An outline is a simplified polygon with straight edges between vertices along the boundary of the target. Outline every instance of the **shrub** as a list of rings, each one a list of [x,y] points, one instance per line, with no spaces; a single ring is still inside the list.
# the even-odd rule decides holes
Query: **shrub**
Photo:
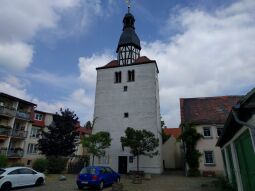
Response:
[[[44,172],[46,170],[48,162],[48,160],[43,158],[38,158],[40,159],[36,159],[33,164],[32,167],[33,169],[39,172]]]
[[[0,155],[0,168],[5,168],[7,165],[7,157],[4,155]]]
[[[82,168],[89,165],[89,158],[91,157],[87,156],[84,156],[76,158],[75,159],[73,162],[72,160],[68,163],[67,170],[68,173],[74,173],[76,174],[80,172]]]
[[[48,157],[47,160],[48,158],[47,172],[53,174],[57,174],[63,172],[65,169],[67,161],[67,159],[59,157]]]

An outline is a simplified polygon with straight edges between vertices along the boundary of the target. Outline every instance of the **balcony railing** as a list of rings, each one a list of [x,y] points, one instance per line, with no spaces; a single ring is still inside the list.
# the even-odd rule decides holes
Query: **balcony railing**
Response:
[[[10,131],[10,128],[12,127],[8,126],[0,125],[0,136],[7,136],[5,137],[10,136],[11,129]]]
[[[10,148],[7,153],[7,157],[10,158],[19,158],[23,157],[24,153],[24,150],[19,148]]]
[[[26,112],[18,110],[16,113],[16,117],[22,119],[30,121],[29,120],[31,119],[30,114],[29,112]]]
[[[15,116],[15,112],[16,112],[14,108],[10,108],[2,106],[0,106],[0,115],[10,116],[11,117]]]
[[[3,155],[7,156],[9,158],[20,158],[24,156],[24,150],[20,148],[9,148],[7,152],[7,148],[1,148],[0,150],[0,154]]]
[[[24,139],[27,138],[28,131],[27,133],[27,131],[19,130],[15,130],[13,129],[11,133],[11,135],[12,137]]]

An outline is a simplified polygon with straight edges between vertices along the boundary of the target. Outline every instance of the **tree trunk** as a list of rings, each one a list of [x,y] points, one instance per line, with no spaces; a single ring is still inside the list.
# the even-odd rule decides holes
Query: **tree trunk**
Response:
[[[95,156],[93,154],[92,161],[92,166],[94,166],[94,158]]]

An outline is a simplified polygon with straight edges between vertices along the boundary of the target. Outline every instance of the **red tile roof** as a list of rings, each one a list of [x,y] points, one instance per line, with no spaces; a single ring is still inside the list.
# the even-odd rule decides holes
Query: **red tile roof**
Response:
[[[221,96],[219,97],[212,97],[190,98],[180,98],[181,121],[181,123],[207,124],[224,124],[230,111],[232,108],[232,106],[236,104],[242,97],[240,96]]]
[[[83,127],[79,127],[81,128],[77,128],[76,131],[80,133],[80,136],[82,133],[82,135],[86,134],[91,135],[92,133],[92,129],[85,128]]]
[[[134,63],[130,64],[131,65],[143,64],[155,62],[156,64],[156,61],[155,60],[151,60],[147,57],[146,56],[142,56],[138,58]],[[101,67],[96,68],[98,69],[104,69],[109,68],[120,67],[120,66],[117,60],[113,60],[111,61],[107,64]]]
[[[181,128],[164,128],[164,133],[167,135],[171,135],[177,139],[181,134],[182,130],[181,132]]]

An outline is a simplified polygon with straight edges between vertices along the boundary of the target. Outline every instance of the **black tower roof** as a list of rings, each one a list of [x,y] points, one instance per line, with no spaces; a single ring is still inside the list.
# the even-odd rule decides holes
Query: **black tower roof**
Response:
[[[128,13],[130,12],[126,13],[124,18],[123,21],[124,26],[123,27],[123,31],[120,37],[118,45],[116,52],[118,52],[118,51],[121,46],[132,45],[141,50],[140,41],[140,40],[135,31],[135,27],[134,26],[135,20],[134,16],[130,13]]]

